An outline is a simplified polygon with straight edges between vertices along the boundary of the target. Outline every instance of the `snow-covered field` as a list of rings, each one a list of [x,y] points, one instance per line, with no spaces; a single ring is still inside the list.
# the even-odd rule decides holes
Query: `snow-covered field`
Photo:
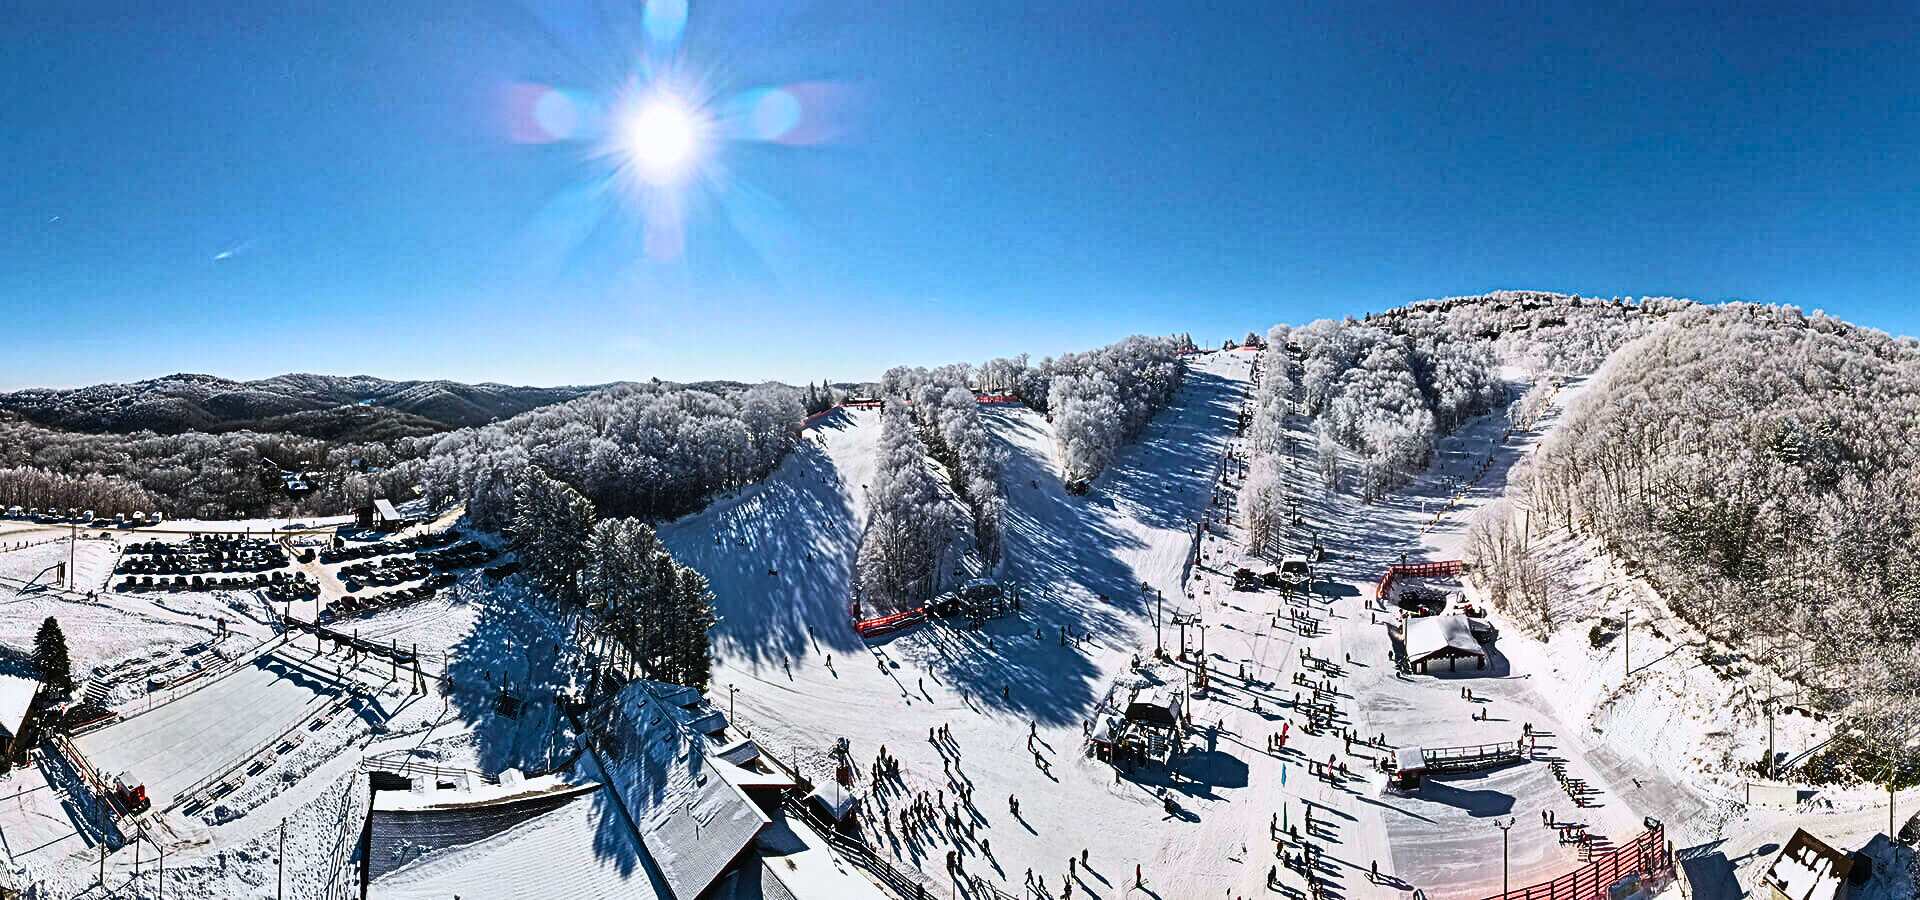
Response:
[[[186,788],[223,772],[289,729],[344,688],[336,675],[313,665],[297,651],[262,655],[181,698],[74,739],[81,752],[106,777],[126,771],[145,785],[155,805],[165,809]]]

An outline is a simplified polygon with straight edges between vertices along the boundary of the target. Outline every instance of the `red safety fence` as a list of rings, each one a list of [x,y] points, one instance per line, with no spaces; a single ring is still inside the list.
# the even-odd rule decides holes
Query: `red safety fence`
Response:
[[[1376,597],[1384,600],[1388,595],[1391,584],[1398,577],[1446,577],[1459,575],[1465,568],[1464,562],[1459,560],[1450,560],[1400,565],[1390,565],[1379,581]]]
[[[1012,395],[1002,394],[975,394],[976,401],[980,403],[1017,403],[1021,402],[1018,398]]]
[[[926,618],[925,606],[900,613],[866,620],[857,620],[854,624],[856,631],[864,638],[876,637],[899,631],[917,624]]]
[[[1627,844],[1595,856],[1583,867],[1559,878],[1492,896],[1486,900],[1595,900],[1606,897],[1611,886],[1635,874],[1657,881],[1671,875],[1673,870],[1672,851],[1665,841],[1663,824],[1649,817],[1646,821],[1648,830]]]

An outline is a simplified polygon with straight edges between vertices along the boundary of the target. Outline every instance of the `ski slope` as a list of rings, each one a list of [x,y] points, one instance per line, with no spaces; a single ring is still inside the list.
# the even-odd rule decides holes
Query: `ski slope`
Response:
[[[807,427],[800,445],[765,479],[717,501],[700,512],[661,526],[658,535],[679,561],[705,574],[713,589],[720,621],[714,632],[715,656],[777,665],[781,659],[809,652],[809,628],[826,647],[847,651],[859,646],[848,616],[850,575],[867,515],[864,487],[872,478],[881,424],[879,409],[842,409]]]
[[[661,530],[676,556],[710,576],[720,617],[712,692],[757,739],[816,778],[830,774],[826,752],[836,737],[849,738],[855,760],[868,761],[881,745],[900,758],[909,787],[953,795],[927,731],[949,724],[992,857],[970,844],[966,866],[1016,893],[1027,867],[1046,872],[1054,885],[1067,857],[1089,849],[1090,878],[1104,878],[1101,896],[1113,896],[1136,862],[1179,885],[1218,884],[1219,863],[1199,860],[1189,822],[1165,816],[1154,790],[1137,782],[1113,783],[1113,769],[1082,756],[1082,723],[1137,651],[1152,649],[1154,604],[1142,584],[1161,590],[1168,613],[1186,603],[1179,593],[1192,540],[1192,522],[1204,512],[1246,385],[1248,356],[1217,353],[1197,365],[1173,406],[1162,412],[1082,498],[1067,494],[1061,484],[1051,428],[1042,416],[1020,408],[991,406],[984,419],[1005,452],[1007,560],[999,577],[1019,583],[1025,610],[973,633],[935,622],[869,645],[855,639],[847,623],[846,584],[863,517],[858,488],[872,471],[878,415],[842,412],[760,486]],[[920,837],[902,843],[896,831],[892,854],[934,876],[945,848]],[[1062,626],[1093,637],[1077,647],[1059,645]],[[1031,729],[1048,769],[1039,768],[1026,742]],[[1008,795],[1021,797],[1021,817],[1008,815]],[[1244,803],[1247,815],[1265,821],[1266,808]],[[1193,891],[1162,886],[1161,896],[1190,896]],[[1217,790],[1234,790],[1230,771]]]

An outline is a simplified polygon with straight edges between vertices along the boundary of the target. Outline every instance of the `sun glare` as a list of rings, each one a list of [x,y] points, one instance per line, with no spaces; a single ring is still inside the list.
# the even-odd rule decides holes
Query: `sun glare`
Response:
[[[657,183],[674,182],[687,173],[699,152],[703,122],[697,114],[671,97],[651,97],[635,107],[625,119],[620,136],[620,145],[647,180]]]

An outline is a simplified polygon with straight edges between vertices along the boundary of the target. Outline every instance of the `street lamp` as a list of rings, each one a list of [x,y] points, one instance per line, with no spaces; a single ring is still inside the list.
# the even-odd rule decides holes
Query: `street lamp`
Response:
[[[737,692],[738,688],[730,682],[727,687],[729,691],[729,720],[735,719],[734,710],[734,696]]]
[[[1496,818],[1493,824],[1502,830],[1502,900],[1504,900],[1509,890],[1508,881],[1508,833],[1515,823],[1516,819],[1510,815],[1504,823]]]

